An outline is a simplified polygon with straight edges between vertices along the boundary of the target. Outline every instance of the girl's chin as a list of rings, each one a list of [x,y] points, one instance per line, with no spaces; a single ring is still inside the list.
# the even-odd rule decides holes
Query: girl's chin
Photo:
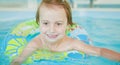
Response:
[[[46,39],[47,41],[52,42],[56,42],[59,38],[56,37],[52,38],[47,36]]]
[[[47,39],[47,41],[52,42],[50,43],[54,42],[58,41],[54,39],[55,40],[51,39]]]
[[[61,39],[62,39],[63,36],[62,35],[60,36],[59,35],[52,37],[46,36],[46,40],[50,42],[56,42]]]

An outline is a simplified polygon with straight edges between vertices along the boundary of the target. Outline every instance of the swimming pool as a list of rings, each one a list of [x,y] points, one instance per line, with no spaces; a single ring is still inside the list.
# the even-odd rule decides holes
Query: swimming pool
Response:
[[[77,23],[86,29],[89,34],[89,35],[93,41],[93,45],[95,46],[107,48],[115,51],[120,52],[120,26],[119,28],[120,22],[119,23],[120,19],[120,12],[114,12],[110,11],[112,12],[105,11],[107,12],[103,11],[73,11],[73,21]],[[9,65],[9,58],[8,60],[6,56],[5,57],[3,53],[5,49],[3,48],[4,46],[4,40],[8,33],[10,33],[18,24],[28,20],[34,19],[35,13],[34,11],[0,11],[1,16],[0,17],[0,43],[1,41],[0,46],[0,65]],[[105,65],[120,65],[120,63],[118,62],[113,61],[106,59],[102,57],[90,56],[88,56],[87,59],[80,59],[66,58],[66,60],[64,61],[58,61],[46,60],[42,60],[39,62],[37,62],[30,65],[43,65],[41,64],[48,65],[102,65],[100,64]],[[7,61],[8,63],[6,63]]]

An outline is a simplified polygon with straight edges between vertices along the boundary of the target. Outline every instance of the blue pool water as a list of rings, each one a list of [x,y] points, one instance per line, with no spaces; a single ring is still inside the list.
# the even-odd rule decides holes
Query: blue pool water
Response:
[[[100,12],[92,11],[73,11],[73,21],[77,23],[81,26],[84,27],[93,41],[93,43],[92,43],[94,46],[107,48],[115,51],[120,52],[120,22],[120,12],[108,12],[98,11]],[[5,56],[4,56],[3,52],[4,40],[7,35],[8,34],[20,23],[30,20],[35,18],[35,12],[31,11],[0,11],[0,65],[9,65],[9,59]],[[120,63],[115,61],[109,60],[105,58],[101,57],[91,56],[89,56],[84,59],[80,59],[66,58],[65,61],[62,61],[42,60],[40,62],[36,62],[30,65],[43,65],[41,64],[48,65],[102,65],[120,65]]]

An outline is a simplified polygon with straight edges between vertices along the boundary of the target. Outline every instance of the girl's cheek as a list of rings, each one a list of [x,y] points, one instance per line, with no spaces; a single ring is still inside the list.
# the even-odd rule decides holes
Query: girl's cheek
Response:
[[[44,27],[41,26],[40,28],[40,32],[44,32],[48,29],[45,27]]]
[[[66,30],[66,28],[65,27],[61,27],[63,28],[57,30],[60,32],[65,32]]]

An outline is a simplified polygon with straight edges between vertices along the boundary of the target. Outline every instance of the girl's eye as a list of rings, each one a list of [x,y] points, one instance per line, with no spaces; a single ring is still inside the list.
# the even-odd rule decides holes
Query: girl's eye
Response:
[[[46,22],[42,24],[47,25],[49,24]]]
[[[62,23],[57,23],[58,26],[62,25]]]

